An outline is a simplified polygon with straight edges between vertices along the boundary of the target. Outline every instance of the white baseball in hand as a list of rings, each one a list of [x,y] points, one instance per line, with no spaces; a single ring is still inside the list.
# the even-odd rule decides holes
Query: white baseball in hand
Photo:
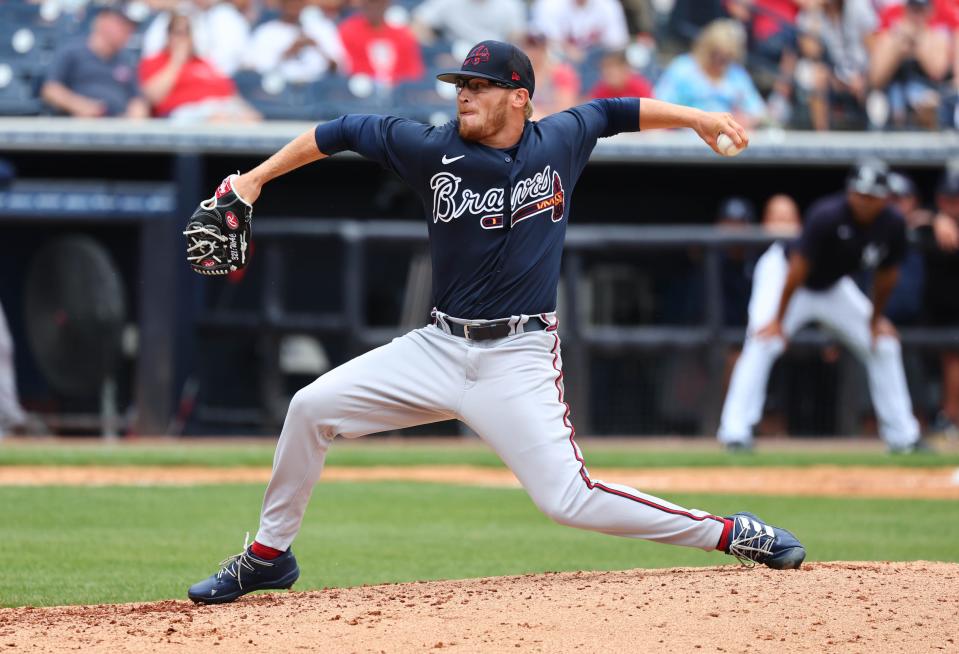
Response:
[[[731,157],[739,154],[744,148],[737,146],[731,138],[723,132],[717,137],[717,147],[722,155]]]

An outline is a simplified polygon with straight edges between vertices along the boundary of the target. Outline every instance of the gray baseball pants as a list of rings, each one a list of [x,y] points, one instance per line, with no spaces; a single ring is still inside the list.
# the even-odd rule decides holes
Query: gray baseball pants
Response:
[[[14,349],[12,339],[2,306],[0,304],[0,437],[12,427],[21,425],[26,421],[26,416],[19,402],[16,385],[14,362]]]
[[[448,322],[467,323],[437,312],[436,323],[413,331],[330,371],[295,394],[290,405],[275,454],[272,477],[265,495],[257,542],[283,551],[289,547],[297,534],[313,488],[320,477],[328,448],[338,434],[347,438],[456,418],[471,428],[503,459],[540,510],[558,523],[604,533],[711,550],[716,549],[727,523],[724,519],[699,510],[686,509],[623,485],[592,479],[585,466],[563,396],[562,359],[555,315],[512,317],[511,336],[477,343],[449,333]],[[550,326],[544,331],[523,331],[528,320],[542,320]]]

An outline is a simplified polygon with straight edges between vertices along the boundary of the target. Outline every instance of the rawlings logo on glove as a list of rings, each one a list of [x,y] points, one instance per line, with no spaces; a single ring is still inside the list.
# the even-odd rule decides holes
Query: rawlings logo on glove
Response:
[[[219,185],[213,197],[202,202],[191,217],[183,233],[187,239],[187,260],[193,270],[201,275],[223,275],[244,268],[248,261],[247,252],[251,238],[252,206],[240,197],[233,188],[233,181],[237,175],[231,175]]]

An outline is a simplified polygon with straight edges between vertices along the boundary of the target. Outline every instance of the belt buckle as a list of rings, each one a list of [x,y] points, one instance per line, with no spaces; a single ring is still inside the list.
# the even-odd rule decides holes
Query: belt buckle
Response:
[[[468,323],[464,324],[463,325],[464,337],[468,340],[472,340],[470,333],[470,328],[471,326],[475,327],[479,327],[481,325],[475,324],[472,325]]]

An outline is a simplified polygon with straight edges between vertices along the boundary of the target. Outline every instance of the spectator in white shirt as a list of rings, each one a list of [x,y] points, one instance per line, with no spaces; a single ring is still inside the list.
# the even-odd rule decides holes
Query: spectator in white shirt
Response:
[[[248,8],[249,0],[231,0],[219,2],[215,0],[194,0],[189,17],[197,55],[209,61],[224,75],[231,76],[238,70],[247,54],[250,34],[250,25],[244,13]],[[166,48],[170,21],[170,12],[164,12],[155,18],[144,34],[142,56],[148,58],[158,54]]]
[[[608,50],[622,50],[628,45],[629,35],[622,5],[616,0],[536,0],[532,6],[531,31],[543,35],[551,42],[562,47],[568,56],[575,61],[581,60],[585,51],[597,48]]]
[[[496,40],[508,42],[518,42],[523,38],[526,28],[526,7],[520,0],[425,0],[413,10],[413,28],[421,42],[432,43],[438,35],[449,41],[462,41],[472,44],[487,40]]]
[[[287,82],[300,83],[315,81],[340,66],[343,60],[343,48],[335,25],[318,12],[302,16],[306,0],[280,0],[280,17],[261,25],[254,30],[246,57],[245,66],[261,73],[279,73]]]

